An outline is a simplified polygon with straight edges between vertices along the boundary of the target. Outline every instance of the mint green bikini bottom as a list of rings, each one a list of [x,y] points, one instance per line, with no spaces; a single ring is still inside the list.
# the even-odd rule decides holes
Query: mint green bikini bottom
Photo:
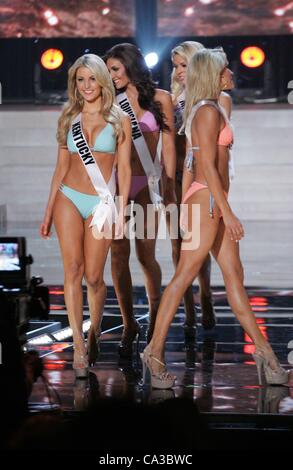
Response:
[[[98,195],[91,195],[79,192],[61,183],[60,190],[75,206],[79,212],[83,219],[87,219],[92,213],[94,208],[101,200]]]

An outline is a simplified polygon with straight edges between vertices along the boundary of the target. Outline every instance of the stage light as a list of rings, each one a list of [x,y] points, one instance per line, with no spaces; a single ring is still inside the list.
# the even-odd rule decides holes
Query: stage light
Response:
[[[43,15],[44,15],[44,16],[47,20],[51,17],[53,16],[53,11],[49,9],[45,11]]]
[[[187,7],[184,12],[184,15],[188,17],[189,16],[193,15],[194,13],[194,7]]]
[[[102,13],[102,15],[106,16],[107,15],[110,13],[110,8],[106,7],[107,8],[103,8]]]
[[[283,16],[285,14],[285,10],[283,8],[279,8],[275,10],[274,9],[274,14],[277,16]]]
[[[149,68],[153,68],[156,64],[157,65],[159,58],[157,53],[153,52],[149,53],[144,57],[146,63]]]
[[[251,46],[244,49],[243,49],[240,56],[241,62],[244,65],[249,68],[255,68],[259,67],[264,63],[265,59],[265,55],[264,51],[260,48],[256,46]]]
[[[211,4],[213,0],[199,0],[200,2],[201,3],[205,5]]]
[[[58,20],[57,16],[54,15],[47,19],[49,25],[52,26],[56,26],[59,22],[59,18]]]
[[[49,336],[50,335],[44,334],[28,341],[29,346],[30,345],[34,345],[51,344],[53,343],[53,339]]]
[[[57,49],[47,49],[42,55],[41,58],[41,63],[44,68],[48,70],[54,70],[58,68],[62,65],[64,57],[61,51]]]

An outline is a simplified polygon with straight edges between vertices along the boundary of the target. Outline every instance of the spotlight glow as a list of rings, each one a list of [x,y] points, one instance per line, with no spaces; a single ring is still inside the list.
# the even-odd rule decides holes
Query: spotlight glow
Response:
[[[274,14],[277,16],[283,16],[285,14],[285,10],[283,8],[279,8],[275,10],[274,9]]]
[[[62,65],[64,59],[63,54],[60,50],[56,49],[48,49],[42,54],[41,59],[41,63],[44,68],[48,70],[52,70],[56,69]]]
[[[264,63],[265,59],[265,55],[264,51],[260,48],[256,46],[250,46],[242,50],[240,57],[242,64],[250,68],[255,68],[260,66]]]
[[[105,16],[109,14],[110,12],[110,8],[106,7],[107,8],[103,8],[102,13],[103,16]]]
[[[184,12],[184,15],[188,17],[193,15],[195,11],[194,8],[195,7],[187,7]]]
[[[47,20],[50,26],[56,26],[59,22],[59,18],[58,20],[57,16],[54,15],[50,17],[49,16],[48,20]]]
[[[44,16],[47,20],[48,19],[53,16],[53,14],[52,10],[49,9],[44,12]]]
[[[148,53],[144,58],[147,65],[150,68],[155,67],[153,66],[157,65],[159,58],[157,53],[155,52],[150,52],[152,53]]]

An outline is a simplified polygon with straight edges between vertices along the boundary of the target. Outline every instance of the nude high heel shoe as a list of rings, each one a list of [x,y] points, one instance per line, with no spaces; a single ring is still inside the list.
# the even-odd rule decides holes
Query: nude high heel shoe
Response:
[[[143,366],[143,384],[147,383],[146,382],[146,374],[147,370],[149,371],[151,380],[151,387],[159,389],[169,389],[173,387],[175,383],[176,376],[169,374],[166,368],[166,364],[162,362],[154,356],[145,348],[142,354],[140,354]],[[160,372],[154,372],[151,365],[152,360],[156,362],[163,366],[163,370]]]
[[[270,359],[276,360],[272,352],[266,355],[263,352],[257,351],[252,355],[255,361],[258,373],[259,385],[262,385],[262,376],[264,372],[265,382],[270,385],[282,385],[288,383],[288,371],[281,367],[279,362],[277,367],[274,370],[270,365]]]
[[[75,372],[76,379],[87,379],[89,372],[87,355],[76,350],[74,350],[74,355],[73,368]]]

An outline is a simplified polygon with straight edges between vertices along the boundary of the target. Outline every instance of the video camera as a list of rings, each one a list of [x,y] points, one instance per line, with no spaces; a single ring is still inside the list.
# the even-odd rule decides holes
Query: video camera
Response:
[[[33,262],[32,255],[26,255],[26,241],[24,237],[0,237],[0,323],[4,322],[7,315],[9,321],[14,320],[17,330],[19,339],[21,344],[25,343],[29,320],[32,318],[36,318],[47,321],[49,312],[49,289],[45,286],[41,285],[44,280],[40,277],[30,277],[30,266]]]

